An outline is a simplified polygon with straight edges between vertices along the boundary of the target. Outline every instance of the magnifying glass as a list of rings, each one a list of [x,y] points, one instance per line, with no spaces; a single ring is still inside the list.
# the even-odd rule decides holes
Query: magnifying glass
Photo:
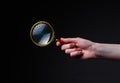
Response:
[[[50,24],[51,23],[49,23],[45,21],[39,21],[35,23],[31,28],[30,33],[30,37],[33,43],[38,46],[43,47],[50,45],[54,40],[59,41],[61,41],[59,39],[55,39],[55,32],[53,28]]]

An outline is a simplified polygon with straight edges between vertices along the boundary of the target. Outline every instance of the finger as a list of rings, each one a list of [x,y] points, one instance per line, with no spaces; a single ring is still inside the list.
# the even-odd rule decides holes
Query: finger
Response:
[[[63,38],[59,39],[61,40],[65,43],[71,43],[76,41],[76,38]]]
[[[55,40],[61,44],[64,44],[64,40],[63,42],[61,39],[57,39]]]
[[[82,49],[78,48],[74,48],[70,49],[66,49],[65,52],[66,54],[70,54],[71,52],[78,51],[82,51]]]
[[[61,44],[58,40],[56,43],[56,46],[60,46]]]
[[[74,58],[77,57],[81,57],[82,55],[82,51],[73,51],[75,52],[71,52],[70,55],[70,56]]]
[[[75,45],[74,43],[70,43],[68,44],[64,44],[61,46],[61,50],[70,49],[76,46]]]

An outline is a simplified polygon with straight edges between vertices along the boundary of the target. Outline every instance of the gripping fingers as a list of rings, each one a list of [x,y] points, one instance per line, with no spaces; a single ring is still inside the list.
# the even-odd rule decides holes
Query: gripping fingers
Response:
[[[70,44],[65,44],[61,46],[61,50],[71,49],[72,48],[76,46],[74,43],[68,43]]]
[[[78,48],[73,48],[69,49],[66,49],[65,52],[66,54],[70,54],[71,52],[78,51],[82,51],[82,49]]]
[[[81,57],[82,53],[82,51],[73,51],[75,52],[71,52],[70,55],[70,56],[75,58],[76,57]]]

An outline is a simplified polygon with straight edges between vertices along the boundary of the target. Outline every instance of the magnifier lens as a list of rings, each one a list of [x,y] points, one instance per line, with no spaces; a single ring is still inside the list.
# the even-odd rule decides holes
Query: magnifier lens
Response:
[[[38,21],[40,22],[36,22],[32,27],[30,33],[31,40],[34,41],[32,42],[38,46],[42,46],[41,47],[49,45],[51,42],[52,44],[52,42],[54,39],[54,29],[53,28],[48,22],[44,21]]]
[[[33,35],[32,35],[35,42],[36,42],[43,45],[43,44],[47,44],[50,40],[52,35],[51,33],[52,32],[50,27],[49,29],[49,26],[45,24],[38,24],[38,26],[37,24],[33,30]]]

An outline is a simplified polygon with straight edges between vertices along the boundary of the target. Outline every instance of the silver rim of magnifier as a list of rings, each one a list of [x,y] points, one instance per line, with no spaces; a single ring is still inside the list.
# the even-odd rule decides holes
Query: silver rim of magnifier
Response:
[[[49,45],[54,39],[54,35],[55,33],[53,27],[49,24],[51,23],[49,23],[45,21],[39,21],[35,23],[32,27],[30,31],[30,37],[33,43],[38,46],[43,47]],[[49,26],[51,26],[50,27],[52,31],[52,36],[50,40],[47,44],[40,44],[35,42],[32,35],[33,30],[36,26],[37,25],[39,24],[47,24]]]

